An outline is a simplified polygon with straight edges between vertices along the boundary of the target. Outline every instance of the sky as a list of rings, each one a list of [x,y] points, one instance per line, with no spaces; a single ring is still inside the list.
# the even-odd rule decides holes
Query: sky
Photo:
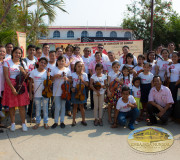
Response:
[[[57,14],[56,19],[54,23],[47,25],[56,26],[120,26],[125,15],[124,13],[127,11],[127,4],[131,4],[133,0],[64,0],[65,4],[64,8],[69,14],[61,12],[63,11],[56,10]],[[180,15],[180,10],[179,8],[180,4],[180,0],[172,0],[173,4],[173,9],[177,11]],[[48,21],[46,18],[46,23],[48,23]]]

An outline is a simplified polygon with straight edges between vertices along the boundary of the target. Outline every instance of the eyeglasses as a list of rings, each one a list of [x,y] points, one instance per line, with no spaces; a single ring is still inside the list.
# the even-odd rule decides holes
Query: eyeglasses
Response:
[[[103,47],[98,47],[99,49],[103,49]]]

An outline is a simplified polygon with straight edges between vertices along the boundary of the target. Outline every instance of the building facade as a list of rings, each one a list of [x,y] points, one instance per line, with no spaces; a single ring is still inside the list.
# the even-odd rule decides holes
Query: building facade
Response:
[[[133,39],[132,34],[132,30],[127,29],[123,29],[119,27],[103,27],[87,26],[89,27],[81,26],[49,26],[47,35],[44,35],[40,34],[39,37],[39,42],[40,44],[47,43],[54,45],[52,44],[62,43],[89,42],[105,41],[124,40],[131,40]]]

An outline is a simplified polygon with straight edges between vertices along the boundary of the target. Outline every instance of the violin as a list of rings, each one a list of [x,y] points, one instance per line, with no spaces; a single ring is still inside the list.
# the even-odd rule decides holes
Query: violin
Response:
[[[65,82],[61,85],[62,93],[61,98],[65,100],[70,100],[71,98],[70,90],[70,86],[68,82],[67,81],[63,81]],[[63,72],[63,77],[65,77],[65,72]]]
[[[102,86],[100,82],[97,82],[93,84],[94,88],[99,91],[100,90]]]
[[[75,98],[81,101],[85,100],[85,94],[84,96],[83,91],[85,87],[82,83],[80,78],[80,83],[76,85],[76,91]]]
[[[109,86],[109,89],[111,93],[111,97],[115,96],[114,95],[115,88],[116,89],[120,87],[122,86],[118,83],[120,82],[118,82],[114,79],[115,80],[111,82]],[[120,72],[117,76],[117,79],[121,74]]]
[[[45,82],[43,82],[44,88],[42,92],[42,96],[46,98],[48,98],[52,97],[53,93],[52,92],[51,85],[52,87],[52,81],[51,81],[49,76],[47,74],[47,79],[43,81]],[[48,68],[47,72],[50,72],[50,69]]]
[[[171,71],[171,67],[169,67],[169,72],[170,74],[168,78],[166,74],[165,79],[165,80],[163,85],[169,88],[170,83]]]
[[[15,81],[16,81],[16,85],[14,87],[16,90],[18,95],[20,95],[24,93],[25,91],[25,86],[23,84],[25,81],[28,75],[28,72],[25,77],[24,75],[20,70],[20,74],[17,75]],[[24,68],[24,66],[22,62],[22,60],[20,57],[20,63],[23,68]]]

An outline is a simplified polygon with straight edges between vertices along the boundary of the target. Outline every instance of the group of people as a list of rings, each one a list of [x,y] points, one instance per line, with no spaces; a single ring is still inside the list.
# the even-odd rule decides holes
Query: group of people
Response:
[[[160,119],[162,124],[167,124],[169,115],[171,116],[176,105],[180,83],[180,53],[176,52],[174,43],[169,43],[166,49],[162,44],[154,51],[150,51],[146,54],[141,54],[137,57],[132,54],[128,46],[123,46],[122,51],[122,56],[117,60],[113,51],[108,51],[107,55],[103,53],[104,48],[103,44],[98,44],[97,51],[93,54],[90,47],[85,47],[81,56],[80,47],[76,46],[68,45],[65,49],[61,48],[56,48],[56,50],[50,50],[49,44],[43,44],[42,49],[33,45],[27,46],[27,58],[22,58],[23,50],[18,47],[14,47],[12,43],[9,43],[4,46],[0,46],[0,95],[1,99],[0,114],[1,118],[5,116],[4,112],[9,112],[11,123],[10,130],[15,132],[15,111],[17,106],[18,108],[22,123],[22,130],[27,132],[26,119],[26,115],[30,116],[32,121],[36,123],[32,128],[37,130],[40,125],[42,110],[43,114],[44,129],[49,129],[48,121],[49,113],[49,108],[51,108],[52,117],[54,118],[54,124],[50,127],[53,129],[57,127],[60,117],[60,127],[65,129],[65,124],[64,119],[65,115],[72,116],[72,126],[76,126],[76,114],[79,109],[82,117],[81,125],[87,126],[85,118],[85,109],[87,109],[87,99],[90,94],[90,106],[94,113],[94,126],[103,126],[103,106],[105,102],[108,107],[108,120],[112,128],[116,128],[119,124],[132,130],[134,129],[134,125],[141,121],[146,120],[148,125],[152,125],[157,123],[157,117]],[[127,118],[130,118],[128,124],[127,123]],[[73,106],[71,111],[71,105]]]

